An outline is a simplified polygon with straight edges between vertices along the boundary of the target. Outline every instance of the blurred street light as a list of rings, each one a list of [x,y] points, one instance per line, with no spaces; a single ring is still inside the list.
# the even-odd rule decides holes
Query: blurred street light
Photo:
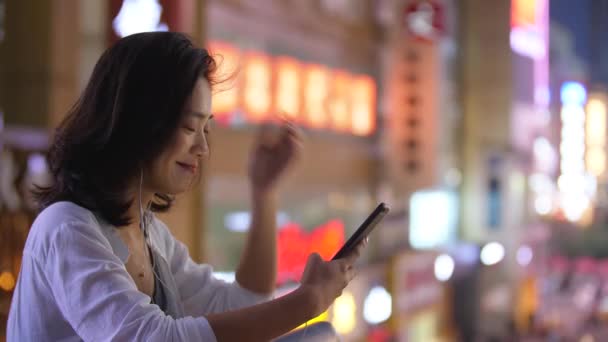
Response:
[[[505,250],[503,245],[497,242],[490,242],[483,247],[480,254],[480,258],[483,264],[487,266],[495,265],[503,260],[505,255]]]

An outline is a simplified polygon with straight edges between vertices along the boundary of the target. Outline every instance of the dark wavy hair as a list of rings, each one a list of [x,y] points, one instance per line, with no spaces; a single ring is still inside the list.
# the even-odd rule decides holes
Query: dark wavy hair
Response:
[[[57,201],[71,201],[101,215],[103,219],[118,227],[129,224],[132,220],[126,212],[135,198],[127,192],[134,179],[139,176],[141,168],[150,165],[154,158],[159,155],[170,142],[177,130],[185,103],[190,95],[198,78],[203,77],[213,85],[216,62],[205,49],[194,47],[190,39],[183,34],[172,32],[148,32],[129,36],[119,40],[101,56],[84,91],[57,129],[50,147],[48,157],[53,182],[47,187],[38,187],[33,191],[41,210]],[[152,205],[153,211],[167,211],[171,206],[173,198],[167,194],[156,193]]]

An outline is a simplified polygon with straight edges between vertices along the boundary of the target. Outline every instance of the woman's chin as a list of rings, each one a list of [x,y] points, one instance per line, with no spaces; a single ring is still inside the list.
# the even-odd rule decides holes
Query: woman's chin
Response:
[[[192,189],[192,187],[190,183],[186,183],[188,184],[180,184],[173,187],[171,187],[167,193],[171,195],[178,195],[186,192]]]
[[[188,191],[190,189],[189,185],[183,184],[176,184],[172,185],[169,185],[161,187],[159,187],[153,192],[165,194],[171,196],[175,196],[183,193]]]

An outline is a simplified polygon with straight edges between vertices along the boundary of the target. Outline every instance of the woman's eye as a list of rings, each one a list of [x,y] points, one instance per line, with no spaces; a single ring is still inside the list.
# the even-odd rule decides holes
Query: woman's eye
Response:
[[[196,131],[196,129],[188,126],[184,126],[184,129],[189,132],[193,132],[192,133]]]

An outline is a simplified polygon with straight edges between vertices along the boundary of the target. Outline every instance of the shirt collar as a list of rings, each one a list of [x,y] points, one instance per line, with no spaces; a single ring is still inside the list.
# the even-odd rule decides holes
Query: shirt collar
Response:
[[[104,222],[101,225],[101,230],[103,234],[107,239],[109,243],[112,248],[114,254],[119,257],[120,260],[124,263],[126,263],[128,259],[130,254],[127,246],[122,240],[118,234],[117,229],[113,226]]]
[[[124,263],[126,263],[130,255],[129,249],[118,234],[117,228],[105,221],[101,218],[97,217],[101,227],[101,231],[108,241],[115,255]],[[158,246],[162,246],[162,242],[155,226],[157,218],[153,214],[149,221],[148,230],[150,246],[160,256],[164,259],[166,259],[166,257],[163,249]]]
[[[105,220],[102,216],[95,212],[95,217],[100,225],[101,231],[109,243],[112,249],[114,254],[124,263],[126,263],[129,257],[130,253],[126,244],[122,240],[118,234],[117,228]]]

